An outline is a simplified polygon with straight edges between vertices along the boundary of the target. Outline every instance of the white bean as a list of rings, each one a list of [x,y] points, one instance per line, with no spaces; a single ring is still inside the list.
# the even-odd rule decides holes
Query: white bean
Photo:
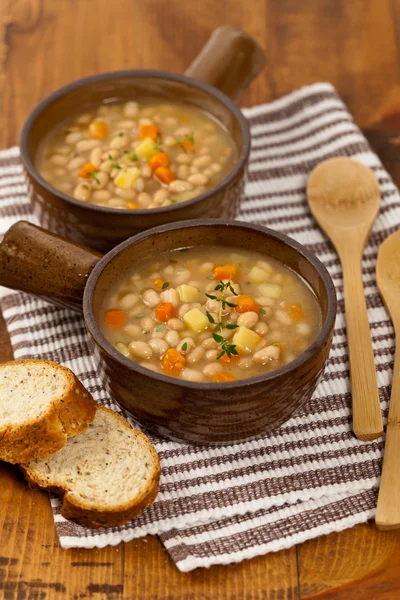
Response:
[[[102,150],[99,148],[95,148],[91,151],[90,156],[90,161],[96,168],[97,169],[99,168],[102,162]]]
[[[80,132],[72,132],[68,134],[67,134],[65,138],[65,142],[68,144],[73,145],[75,144],[82,139],[82,133]]]
[[[91,188],[89,184],[87,183],[79,183],[75,188],[73,192],[73,195],[75,199],[87,202],[88,201],[90,200],[91,194]]]
[[[259,322],[255,327],[255,332],[260,335],[262,336],[267,334],[269,330],[269,329],[268,325],[264,322]]]
[[[170,136],[166,136],[164,139],[164,145],[168,147],[171,147],[175,145],[176,141],[174,137]]]
[[[197,346],[191,351],[187,357],[187,362],[191,364],[194,364],[201,360],[201,359],[204,355],[205,350],[201,346]]]
[[[263,307],[268,306],[266,307],[271,307],[275,305],[275,300],[271,298],[267,297],[259,297],[255,298],[255,300],[259,305]]]
[[[200,167],[204,167],[210,165],[210,164],[212,161],[212,157],[209,155],[204,155],[194,159],[192,162],[193,166]]]
[[[152,174],[152,172],[151,167],[148,165],[144,165],[141,169],[141,176],[146,179],[150,178]]]
[[[178,179],[176,179],[169,184],[169,190],[173,193],[178,193],[186,191],[193,189],[193,186],[188,182],[183,181]]]
[[[283,325],[287,326],[291,324],[292,320],[290,316],[285,311],[281,310],[277,310],[275,313],[275,317],[277,321]]]
[[[189,269],[183,269],[181,270],[176,272],[175,278],[175,282],[174,283],[176,286],[187,283],[190,279],[191,277],[191,273]]]
[[[311,330],[310,326],[306,323],[299,323],[296,327],[296,331],[301,335],[306,337],[310,335],[311,334]]]
[[[203,339],[202,345],[204,348],[209,349],[217,348],[218,347],[218,343],[214,340],[215,339],[211,337],[204,340]]]
[[[152,318],[148,317],[143,317],[140,321],[140,323],[142,330],[143,333],[148,333],[152,330],[154,326],[154,322]]]
[[[84,124],[89,124],[92,119],[92,115],[89,113],[83,113],[85,114],[81,114],[76,120],[76,123],[81,125]]]
[[[132,308],[136,305],[139,299],[138,295],[134,293],[129,293],[127,294],[121,298],[120,303],[121,308],[125,309],[123,310],[128,310]]]
[[[178,318],[172,318],[167,321],[167,325],[169,329],[178,331],[182,331],[184,328],[184,323]]]
[[[157,338],[151,338],[148,342],[149,345],[153,351],[156,355],[161,356],[167,351],[169,347],[167,342],[165,340]]]
[[[153,125],[154,123],[155,122],[151,119],[146,117],[143,117],[139,119],[139,125]]]
[[[127,132],[119,132],[123,134],[122,135],[118,135],[111,140],[110,144],[110,148],[113,149],[122,149],[127,147],[129,143],[129,136],[125,133]]]
[[[133,338],[137,339],[141,337],[142,335],[142,330],[140,326],[136,324],[129,324],[124,327],[124,331]]]
[[[121,120],[123,121],[119,121],[116,123],[116,127],[125,129],[129,129],[134,127],[135,126],[135,122],[132,120]]]
[[[84,165],[86,161],[85,158],[81,157],[76,157],[72,159],[71,159],[68,164],[67,166],[68,170],[72,170],[71,171],[79,169]]]
[[[180,336],[178,332],[173,330],[170,330],[166,333],[165,338],[166,342],[170,345],[169,346],[174,348],[178,345],[181,340]]]
[[[122,200],[118,198],[112,198],[108,200],[108,206],[114,208],[126,208],[125,202]]]
[[[247,311],[249,312],[242,313],[239,317],[237,323],[240,326],[244,326],[250,329],[252,329],[257,323],[259,318],[257,313],[253,311]]]
[[[156,191],[153,197],[153,199],[156,204],[160,204],[165,200],[168,198],[168,191],[165,189],[160,189]]]
[[[177,350],[181,352],[182,354],[186,354],[190,352],[196,345],[192,337],[186,337],[181,340],[177,347]],[[184,351],[183,346],[185,346],[185,350]]]
[[[197,173],[190,175],[188,178],[188,182],[196,186],[203,185],[207,184],[208,180],[208,179],[204,174],[198,173]]]
[[[123,109],[123,113],[125,117],[130,118],[135,117],[137,114],[139,109],[139,105],[137,102],[133,101],[129,101],[124,105]]]
[[[210,262],[203,262],[199,267],[199,271],[202,273],[212,272],[214,268],[214,263]]]
[[[90,151],[95,148],[100,146],[101,142],[98,140],[87,140],[83,139],[85,140],[80,140],[76,145],[76,150],[79,152],[85,152]]]
[[[163,302],[169,302],[175,306],[175,307],[179,305],[180,299],[178,292],[173,288],[167,288],[167,289],[161,292],[160,296]]]
[[[218,173],[221,172],[222,168],[219,164],[215,163],[211,165],[210,168],[214,173]]]
[[[149,290],[144,291],[142,295],[143,300],[145,304],[146,304],[152,308],[156,307],[158,303],[159,304],[160,300],[160,296],[156,291],[152,289],[147,289]]]
[[[148,207],[151,202],[151,198],[149,194],[145,192],[140,192],[142,193],[139,193],[137,198],[142,207]]]
[[[149,344],[143,341],[137,340],[139,341],[133,341],[129,343],[129,348],[131,353],[138,358],[144,358],[148,359],[153,355],[153,351]]]
[[[119,197],[129,201],[134,200],[136,197],[136,193],[134,190],[117,188],[115,190],[115,194]]]
[[[216,360],[217,357],[219,353],[219,350],[217,349],[211,349],[206,351],[205,356],[206,360],[212,361]]]
[[[216,363],[211,363],[207,365],[203,368],[203,374],[207,377],[211,379],[219,372],[223,371],[223,367],[220,363],[214,362]]]
[[[136,182],[135,184],[135,188],[137,192],[143,192],[144,190],[145,185],[144,181],[142,177],[139,177]]]
[[[252,361],[251,357],[242,357],[244,358],[240,358],[237,364],[240,369],[244,370],[248,370],[252,365]]]
[[[189,169],[187,165],[183,164],[178,167],[177,172],[178,178],[181,180],[185,180],[189,175]]]
[[[55,154],[50,159],[52,163],[59,166],[63,166],[67,164],[68,160],[69,159],[65,156],[59,154]]]
[[[204,378],[203,373],[193,369],[186,368],[182,370],[181,375],[182,379],[189,381],[196,382],[200,382],[204,380]]]
[[[176,161],[181,164],[190,164],[192,159],[191,159],[190,155],[185,153],[181,153],[176,157]]]
[[[104,189],[107,185],[109,181],[109,177],[108,174],[102,171],[97,171],[93,177],[92,178],[92,185],[93,189],[100,190]]]
[[[271,360],[278,360],[280,356],[280,348],[277,346],[270,345],[254,353],[252,357],[253,361],[259,364],[265,364]]]

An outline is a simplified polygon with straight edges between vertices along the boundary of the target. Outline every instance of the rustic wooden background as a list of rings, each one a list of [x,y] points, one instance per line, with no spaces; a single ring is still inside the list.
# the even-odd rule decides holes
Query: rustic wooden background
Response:
[[[400,0],[203,0],[199,2],[175,0],[0,0],[0,149],[16,144],[21,126],[29,110],[49,92],[73,79],[101,71],[125,68],[151,67],[182,72],[203,45],[214,27],[227,23],[244,28],[260,42],[267,56],[267,68],[242,99],[242,105],[250,105],[274,99],[300,86],[317,81],[329,81],[334,84],[396,181],[400,183],[399,150],[400,132]],[[87,598],[106,600],[121,598],[147,600],[287,600],[319,598],[326,600],[394,600],[400,597],[400,532],[379,533],[372,524],[313,540],[295,548],[226,567],[215,567],[182,575],[176,570],[157,538],[150,537],[102,550],[59,550],[46,493],[29,491],[15,468],[2,464],[0,468],[0,598],[7,600],[65,600]],[[3,324],[0,339],[0,361],[12,358]]]

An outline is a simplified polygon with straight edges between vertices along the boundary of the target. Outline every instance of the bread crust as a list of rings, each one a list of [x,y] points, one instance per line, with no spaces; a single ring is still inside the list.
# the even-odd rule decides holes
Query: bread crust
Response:
[[[120,526],[139,515],[143,509],[150,505],[155,499],[157,495],[160,477],[160,462],[156,450],[146,436],[140,431],[132,428],[129,423],[114,411],[103,406],[98,406],[98,410],[109,412],[119,421],[121,426],[134,431],[136,436],[140,437],[147,447],[151,457],[153,472],[148,485],[140,497],[126,503],[122,503],[111,510],[100,506],[93,506],[86,504],[73,496],[73,490],[58,486],[49,485],[47,481],[41,479],[30,465],[19,465],[30,487],[45,489],[59,494],[61,498],[61,513],[64,518],[72,520],[81,525],[92,528],[111,527]]]
[[[12,365],[14,367],[20,365],[26,370],[30,365],[40,363],[44,367],[49,366],[54,369],[62,372],[68,384],[67,391],[52,400],[47,410],[39,417],[15,426],[0,427],[0,460],[12,463],[27,463],[37,459],[44,459],[58,451],[66,442],[68,437],[78,435],[87,429],[88,425],[92,423],[96,412],[96,403],[71,370],[51,361],[31,359],[23,359],[0,364],[0,370]]]

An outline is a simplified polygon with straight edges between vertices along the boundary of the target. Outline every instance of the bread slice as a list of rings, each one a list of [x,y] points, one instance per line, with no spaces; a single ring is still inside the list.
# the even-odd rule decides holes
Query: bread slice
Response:
[[[0,364],[0,459],[12,463],[30,462],[35,459],[43,459],[58,451],[66,442],[68,437],[81,434],[93,420],[96,412],[96,405],[92,397],[69,369],[51,361],[27,359]]]
[[[69,439],[60,451],[46,459],[20,466],[31,486],[45,488],[60,494],[62,498],[61,514],[66,518],[91,528],[119,526],[139,515],[142,509],[151,504],[157,495],[160,472],[159,458],[154,448],[146,436],[138,430],[131,427],[123,418],[113,411],[100,405],[92,425],[78,437]]]

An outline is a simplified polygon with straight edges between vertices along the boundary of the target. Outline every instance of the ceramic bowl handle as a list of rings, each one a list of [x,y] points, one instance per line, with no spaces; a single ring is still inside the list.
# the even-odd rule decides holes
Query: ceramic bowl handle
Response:
[[[43,229],[25,221],[19,221],[11,227],[5,235],[0,246],[0,285],[39,296],[53,303],[76,310],[81,311],[83,294],[88,276],[101,255],[89,249],[66,240]]]
[[[185,74],[201,81],[209,83],[222,91],[233,99],[237,99],[262,69],[265,63],[265,57],[263,51],[257,42],[248,34],[239,29],[226,26],[215,29],[208,41],[200,53],[186,71]]]

